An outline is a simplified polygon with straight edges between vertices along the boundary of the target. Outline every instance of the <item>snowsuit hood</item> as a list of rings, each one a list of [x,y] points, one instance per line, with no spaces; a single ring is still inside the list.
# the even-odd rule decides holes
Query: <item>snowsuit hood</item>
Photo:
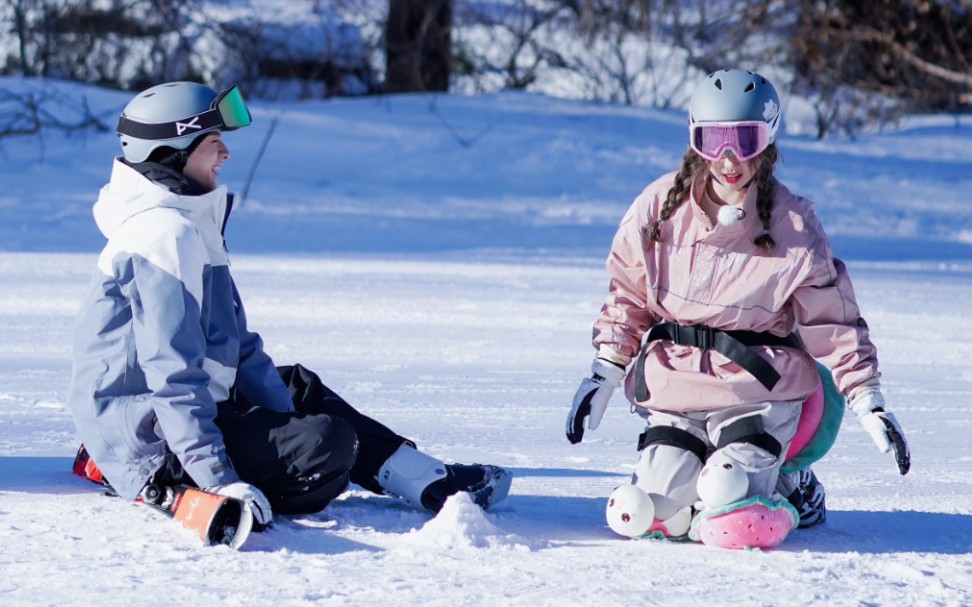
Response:
[[[142,163],[137,169],[119,157],[113,163],[111,179],[101,190],[92,210],[96,224],[103,235],[109,239],[116,230],[130,218],[149,209],[160,208],[170,208],[184,211],[195,221],[213,220],[221,233],[227,218],[228,194],[227,186],[220,186],[211,192],[194,195],[183,195],[179,192],[194,189],[188,178],[163,166],[152,163]]]

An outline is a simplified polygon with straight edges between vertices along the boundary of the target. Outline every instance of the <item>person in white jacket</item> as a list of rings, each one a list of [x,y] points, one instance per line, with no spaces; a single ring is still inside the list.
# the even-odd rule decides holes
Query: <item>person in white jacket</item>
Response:
[[[248,327],[242,301],[231,275],[224,234],[233,196],[218,184],[220,167],[231,157],[221,133],[250,125],[251,117],[237,86],[221,92],[193,82],[173,82],[151,87],[128,102],[117,125],[123,155],[114,160],[111,177],[94,206],[94,218],[107,240],[78,319],[74,341],[74,364],[68,401],[82,442],[75,467],[103,480],[125,499],[136,499],[147,485],[184,484],[243,499],[259,527],[269,525],[273,512],[289,514],[318,512],[353,482],[376,493],[396,495],[418,507],[437,513],[449,495],[468,491],[484,509],[507,497],[512,476],[497,466],[446,464],[416,449],[414,443],[359,412],[323,384],[316,374],[299,365],[276,367],[263,348],[262,338]]]
[[[772,175],[777,156],[775,140],[782,117],[779,97],[768,79],[743,69],[727,69],[709,74],[694,91],[689,110],[689,147],[678,171],[658,178],[641,193],[620,222],[606,266],[610,277],[610,290],[594,326],[595,358],[591,375],[577,390],[567,422],[567,437],[573,444],[582,441],[585,424],[596,429],[611,395],[624,379],[626,396],[648,425],[639,442],[640,459],[629,487],[609,502],[608,517],[617,532],[635,537],[652,534],[723,542],[728,536],[736,547],[763,547],[781,541],[798,521],[808,525],[823,519],[802,520],[787,499],[794,486],[781,487],[779,472],[801,416],[803,403],[821,384],[817,361],[824,366],[850,407],[882,451],[893,451],[901,475],[908,471],[911,457],[900,425],[886,408],[880,387],[877,353],[859,309],[845,264],[835,257],[810,202],[793,194]],[[822,490],[808,469],[804,471],[809,496],[822,502]],[[612,508],[622,502],[635,503],[642,516]],[[735,531],[754,528],[753,537]]]

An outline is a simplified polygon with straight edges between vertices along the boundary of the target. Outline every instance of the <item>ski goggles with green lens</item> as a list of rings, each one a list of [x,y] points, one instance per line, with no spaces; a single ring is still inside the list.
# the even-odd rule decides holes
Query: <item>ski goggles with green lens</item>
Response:
[[[704,158],[711,161],[719,161],[726,151],[730,151],[741,161],[747,161],[757,156],[769,146],[769,127],[764,121],[747,121],[745,122],[702,122],[693,124],[690,129],[690,142],[691,148]]]
[[[163,123],[141,123],[121,115],[118,125],[118,133],[145,140],[168,140],[216,130],[229,131],[251,125],[252,118],[237,84],[219,93],[208,110],[176,121]]]

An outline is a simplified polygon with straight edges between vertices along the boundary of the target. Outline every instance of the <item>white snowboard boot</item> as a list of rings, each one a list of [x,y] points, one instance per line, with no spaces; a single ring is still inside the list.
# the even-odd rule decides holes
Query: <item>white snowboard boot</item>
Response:
[[[504,469],[495,466],[476,464],[471,465],[447,464],[404,443],[380,468],[377,479],[382,488],[389,494],[399,497],[414,506],[436,513],[440,510],[448,497],[459,492],[468,492],[476,504],[485,509],[504,499],[508,495],[513,475]]]

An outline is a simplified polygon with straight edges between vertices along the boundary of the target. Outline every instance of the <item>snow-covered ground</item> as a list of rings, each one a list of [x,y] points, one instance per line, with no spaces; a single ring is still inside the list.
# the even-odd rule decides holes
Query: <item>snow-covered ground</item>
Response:
[[[684,148],[685,116],[651,110],[585,104],[516,93],[477,98],[409,96],[272,106],[255,104],[255,126],[225,136],[233,155],[222,176],[242,191],[272,121],[279,120],[227,236],[250,320],[279,363],[303,362],[352,402],[446,460],[502,464],[516,473],[510,498],[486,514],[456,498],[435,519],[390,499],[352,490],[319,515],[279,519],[275,529],[252,538],[243,551],[201,547],[191,534],[147,509],[106,497],[68,471],[77,441],[66,403],[72,322],[101,243],[89,211],[118,145],[112,133],[0,140],[0,546],[0,605],[422,605],[972,605],[972,458],[968,445],[972,391],[972,196],[972,124],[943,117],[918,121],[897,132],[842,142],[783,137],[780,175],[792,189],[814,200],[839,254],[847,260],[881,357],[887,395],[911,442],[914,465],[909,476],[899,477],[890,456],[878,452],[852,417],[847,419],[833,451],[814,467],[828,489],[829,519],[824,526],[794,533],[775,551],[733,553],[694,544],[620,540],[603,523],[604,498],[633,470],[640,424],[617,395],[601,427],[575,447],[563,437],[564,419],[577,383],[590,370],[590,328],[608,283],[602,265],[616,222],[643,185],[677,165]],[[83,92],[110,125],[128,95],[61,84],[72,96]],[[35,83],[0,79],[2,87],[35,87]]]

